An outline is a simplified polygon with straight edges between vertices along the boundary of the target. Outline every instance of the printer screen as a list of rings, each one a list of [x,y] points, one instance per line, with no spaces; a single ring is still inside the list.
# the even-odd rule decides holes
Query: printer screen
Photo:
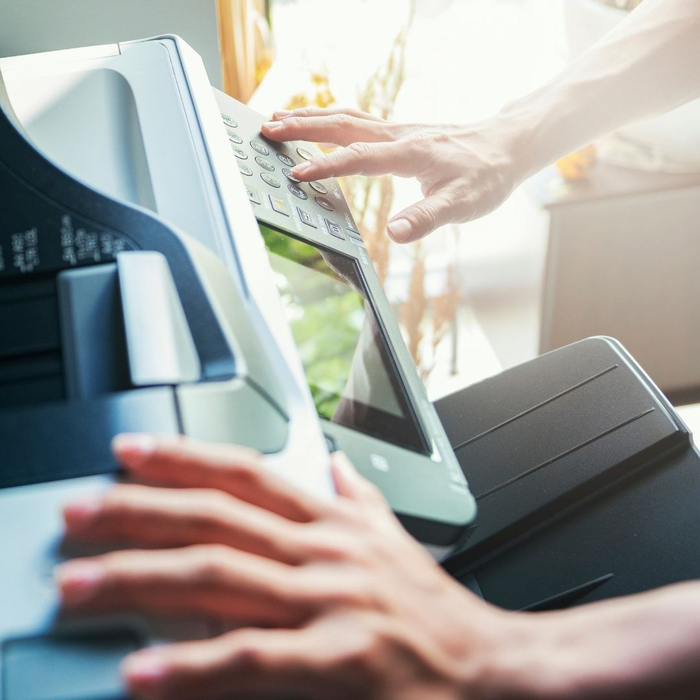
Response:
[[[427,454],[427,445],[411,409],[391,355],[371,304],[356,261],[340,253],[311,245],[261,224],[260,228],[267,248],[287,317],[300,354],[317,411],[322,418],[411,450]]]

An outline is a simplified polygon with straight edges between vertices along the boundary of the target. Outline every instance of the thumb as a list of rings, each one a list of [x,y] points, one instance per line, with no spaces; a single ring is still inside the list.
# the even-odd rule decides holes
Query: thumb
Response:
[[[451,207],[450,203],[444,194],[434,194],[407,208],[392,218],[388,224],[387,231],[391,239],[398,243],[407,243],[415,241],[426,236],[444,224],[450,223],[451,219],[450,213]]]
[[[388,509],[386,501],[377,487],[362,476],[359,473],[344,453],[336,452],[331,455],[333,475],[337,492],[341,496],[357,501]]]

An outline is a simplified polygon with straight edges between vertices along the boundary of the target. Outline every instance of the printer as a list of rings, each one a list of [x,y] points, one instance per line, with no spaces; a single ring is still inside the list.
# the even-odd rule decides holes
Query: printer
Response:
[[[164,641],[207,637],[218,632],[216,620],[167,621],[126,616],[79,619],[62,614],[51,577],[56,563],[89,551],[62,541],[61,508],[66,501],[107,487],[120,475],[110,451],[110,438],[121,432],[143,431],[253,447],[265,455],[266,468],[321,498],[334,498],[328,450],[345,449],[360,469],[379,484],[408,530],[440,556],[448,552],[474,517],[476,505],[435,411],[427,398],[337,182],[297,183],[285,173],[314,147],[276,147],[259,136],[262,117],[212,88],[199,56],[176,36],[0,60],[0,471],[0,610],[0,699],[5,700],[88,700],[122,697],[118,663],[133,649]]]

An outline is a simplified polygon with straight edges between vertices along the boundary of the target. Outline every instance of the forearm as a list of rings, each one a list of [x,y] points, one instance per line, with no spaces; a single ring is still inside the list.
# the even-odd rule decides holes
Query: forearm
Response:
[[[496,688],[501,684],[502,693],[492,696],[501,700],[553,699],[564,700],[656,700],[663,698],[682,700],[697,698],[700,684],[700,585],[695,582],[672,586],[649,593],[576,608],[569,611],[529,616],[522,624],[520,639],[521,657],[514,652],[500,660],[495,666]]]
[[[582,54],[564,71],[543,87],[507,105],[498,116],[513,131],[522,178],[541,169],[558,158],[611,132],[623,124],[670,110],[700,95],[700,0],[646,0],[602,40]]]

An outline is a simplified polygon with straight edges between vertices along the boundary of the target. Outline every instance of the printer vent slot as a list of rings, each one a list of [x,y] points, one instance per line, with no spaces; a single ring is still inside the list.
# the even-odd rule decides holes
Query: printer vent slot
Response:
[[[34,276],[0,284],[0,378],[0,410],[24,405],[61,400],[65,395],[61,358],[59,322],[54,279],[50,276]]]

